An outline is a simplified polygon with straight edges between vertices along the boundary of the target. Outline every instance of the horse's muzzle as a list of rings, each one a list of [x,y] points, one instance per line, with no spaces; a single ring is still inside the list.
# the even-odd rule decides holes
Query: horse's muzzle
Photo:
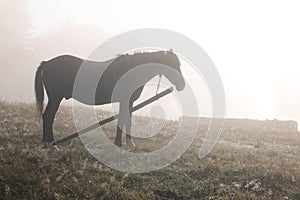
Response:
[[[180,84],[177,84],[176,87],[177,92],[178,91],[182,91],[185,87],[185,82],[184,82]]]

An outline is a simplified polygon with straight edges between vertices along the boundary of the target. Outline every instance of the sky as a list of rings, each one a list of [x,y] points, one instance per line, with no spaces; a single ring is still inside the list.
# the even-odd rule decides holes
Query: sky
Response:
[[[71,53],[84,58],[99,44],[114,35],[137,28],[160,28],[172,30],[183,34],[198,43],[207,53],[216,65],[224,85],[226,98],[226,116],[239,118],[296,120],[300,123],[300,91],[299,87],[300,83],[300,36],[300,3],[296,1],[261,1],[256,0],[250,1],[168,1],[142,1],[138,0],[130,1],[105,1],[89,0],[85,1],[57,0],[50,1],[30,0],[25,4],[25,10],[29,21],[28,30],[22,40],[27,40],[24,44],[31,52],[35,65],[28,66],[27,75],[32,74],[41,60],[50,58],[63,53]],[[19,90],[26,91],[22,86],[28,86],[33,87],[29,84],[21,84],[16,92],[0,92],[2,98],[22,100]],[[211,108],[205,99],[202,108],[202,113],[211,112],[204,107]],[[31,89],[30,92],[23,92],[26,99],[30,99],[32,94]],[[207,91],[203,91],[204,95],[198,98],[208,98]],[[8,71],[2,65],[1,70]],[[1,10],[8,9],[2,5]],[[9,6],[12,12],[14,6]],[[2,81],[0,87],[4,86]]]

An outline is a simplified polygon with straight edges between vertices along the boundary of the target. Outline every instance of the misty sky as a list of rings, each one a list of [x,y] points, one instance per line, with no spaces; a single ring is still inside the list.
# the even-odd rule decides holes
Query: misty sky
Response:
[[[0,3],[1,42],[0,95],[1,100],[18,101],[34,101],[33,84],[33,79],[36,68],[42,60],[46,60],[61,54],[72,54],[84,58],[102,42],[111,36],[128,30],[151,27],[168,29],[182,33],[198,43],[209,55],[218,69],[224,84],[226,96],[226,111],[228,117],[236,117],[260,119],[293,119],[300,122],[300,105],[300,92],[299,88],[300,82],[300,26],[300,4],[296,1],[186,1],[178,4],[173,1],[98,1],[94,0],[80,1],[5,0]]]

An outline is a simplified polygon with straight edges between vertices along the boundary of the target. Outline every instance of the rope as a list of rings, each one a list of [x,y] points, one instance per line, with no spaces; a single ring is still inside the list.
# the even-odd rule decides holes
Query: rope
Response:
[[[161,80],[162,76],[162,74],[159,74],[159,80],[156,91],[156,96],[158,93],[158,92]],[[167,52],[165,57],[164,55],[163,61],[162,59],[162,64],[166,63],[165,62],[166,56],[167,58]]]
[[[159,80],[156,91],[156,96],[158,93],[158,92],[161,80],[162,76],[162,74],[159,74]]]

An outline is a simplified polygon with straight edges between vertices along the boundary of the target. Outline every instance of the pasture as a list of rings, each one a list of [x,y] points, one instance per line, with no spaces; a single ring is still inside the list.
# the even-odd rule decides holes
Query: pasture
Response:
[[[197,154],[201,145],[205,130],[199,129],[196,138],[188,151],[184,153],[182,157],[167,167],[150,173],[134,174],[119,172],[104,165],[91,156],[78,139],[74,139],[63,144],[52,147],[48,149],[42,148],[41,142],[42,138],[41,123],[36,121],[36,112],[34,104],[16,103],[9,103],[1,101],[0,106],[0,199],[300,199],[300,133],[283,132],[239,129],[231,130],[224,129],[219,141],[211,153],[203,159],[199,159]],[[161,147],[172,138],[177,126],[177,121],[167,121],[161,133],[150,139],[155,142],[135,138],[136,152],[147,152]],[[59,138],[75,131],[70,107],[62,106],[58,112],[54,124],[54,137]],[[107,136],[113,140],[115,134],[116,122],[103,126]],[[149,118],[133,116],[136,123],[146,123]],[[111,116],[109,112],[99,111],[99,120]]]

